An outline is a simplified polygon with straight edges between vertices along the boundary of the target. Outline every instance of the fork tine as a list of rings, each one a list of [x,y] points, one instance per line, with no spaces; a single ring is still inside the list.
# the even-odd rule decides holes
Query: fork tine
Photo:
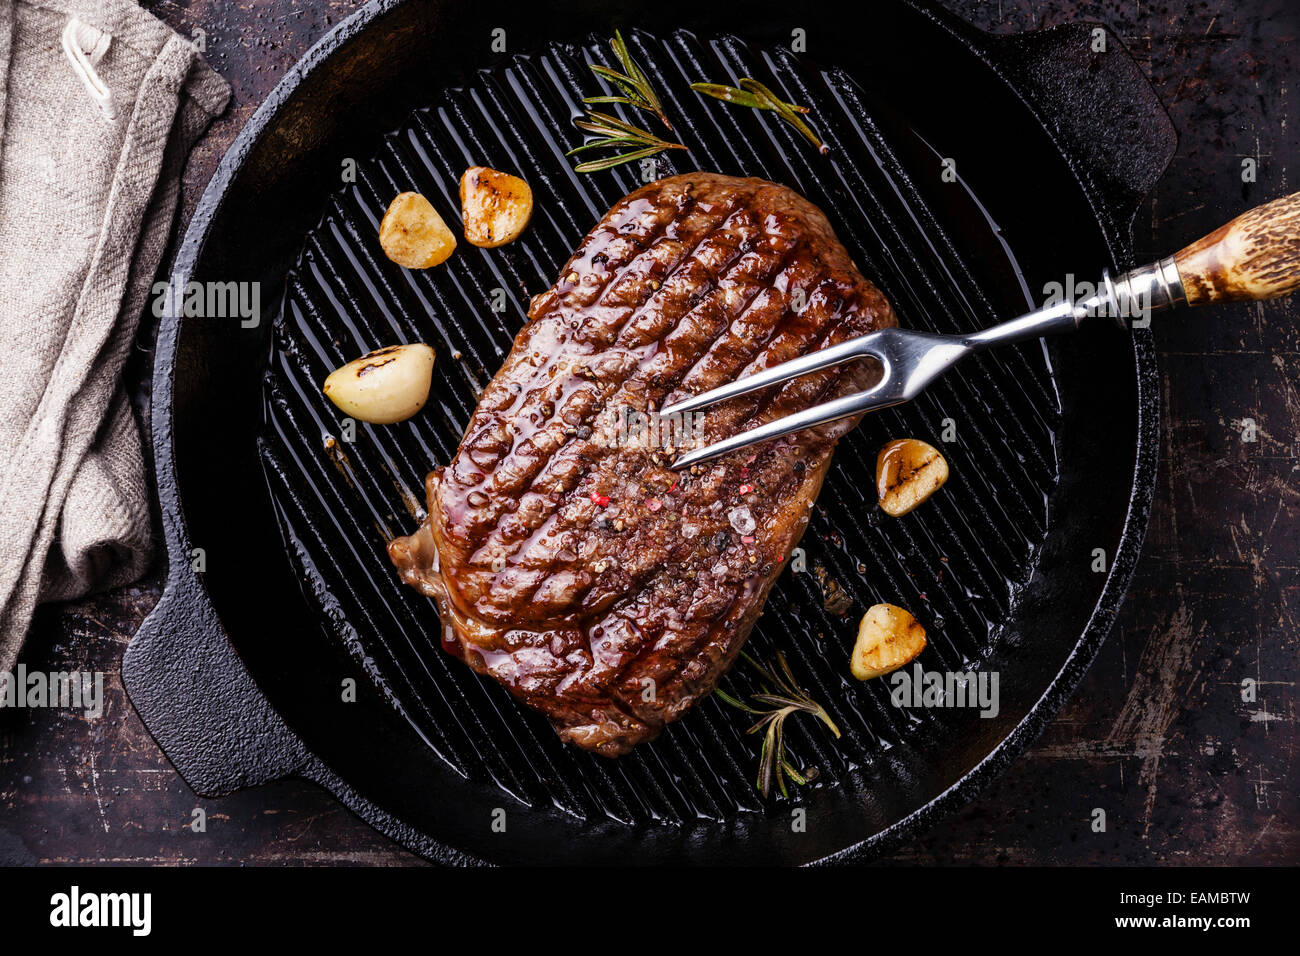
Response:
[[[676,470],[709,460],[730,452],[801,430],[869,411],[901,403],[904,399],[896,394],[883,392],[884,380],[867,391],[833,400],[778,419],[685,454],[673,463],[672,468]]]
[[[717,403],[726,399],[746,394],[779,382],[858,358],[876,355],[875,342],[880,333],[869,333],[776,365],[764,370],[682,400],[660,409],[659,413],[661,417],[693,410]]]

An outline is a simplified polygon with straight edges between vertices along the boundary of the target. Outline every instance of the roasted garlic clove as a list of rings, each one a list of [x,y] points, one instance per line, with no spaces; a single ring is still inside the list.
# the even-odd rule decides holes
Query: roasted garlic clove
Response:
[[[927,499],[946,482],[949,472],[946,460],[933,446],[915,439],[901,439],[890,442],[880,451],[877,461],[877,489],[880,506],[889,515],[897,517],[907,514]]]
[[[423,269],[438,265],[447,259],[455,249],[456,239],[446,223],[426,198],[417,192],[403,192],[393,200],[381,222],[379,236],[381,248],[390,260],[408,269]]]
[[[420,410],[426,402],[430,389],[435,354],[433,348],[421,343],[386,347],[367,354],[333,371],[323,383],[323,392],[337,407],[350,417],[375,424],[389,424],[405,420]]]
[[[527,225],[532,215],[533,203],[531,188],[523,179],[485,167],[471,167],[465,171],[460,182],[460,192],[465,239],[473,245],[485,248],[493,248],[506,244],[519,236]]]
[[[881,676],[909,663],[919,655],[926,645],[925,630],[907,610],[890,604],[877,604],[870,608],[862,619],[850,663],[852,675],[862,681]]]

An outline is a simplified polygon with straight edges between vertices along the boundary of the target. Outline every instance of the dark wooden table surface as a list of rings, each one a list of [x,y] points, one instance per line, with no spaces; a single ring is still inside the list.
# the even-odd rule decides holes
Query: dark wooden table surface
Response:
[[[1163,383],[1163,430],[1157,503],[1140,567],[1117,625],[1088,675],[1056,721],[998,783],[893,858],[905,863],[1300,863],[1296,683],[1300,675],[1298,607],[1300,348],[1296,303],[1280,302],[1177,317],[1155,323]],[[105,671],[108,706],[99,721],[58,709],[0,712],[0,862],[112,862],[307,864],[418,864],[419,860],[380,836],[308,782],[289,781],[215,800],[198,798],[178,777],[128,704],[116,674],[124,647],[161,592],[158,571],[134,587],[41,611],[22,655],[29,669]],[[1024,31],[1080,19],[1103,22],[1122,38],[1159,91],[1181,135],[1179,152],[1137,224],[1137,252],[1143,259],[1167,254],[1253,204],[1296,189],[1300,173],[1299,6],[1292,0],[1072,3],[1065,0],[948,0],[959,13],[991,32]],[[312,43],[361,4],[354,0],[144,0],[144,5],[183,34],[205,30],[209,62],[233,84],[234,104],[197,148],[186,177],[185,218],[225,149],[273,85]],[[1107,832],[1095,834],[1089,824],[1096,806],[1107,812]],[[150,363],[144,343],[132,373],[143,381]],[[207,813],[206,833],[188,828],[197,806]],[[1258,681],[1258,700],[1242,700],[1242,680]],[[1255,161],[1257,182],[1242,182],[1243,159]],[[1256,441],[1242,440],[1253,421]]]

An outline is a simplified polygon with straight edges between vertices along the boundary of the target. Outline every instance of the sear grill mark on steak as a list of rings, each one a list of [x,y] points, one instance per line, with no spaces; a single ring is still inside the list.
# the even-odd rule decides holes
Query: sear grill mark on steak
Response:
[[[680,449],[627,438],[626,416],[646,415],[672,401],[836,342],[897,323],[886,299],[855,268],[821,211],[788,188],[765,181],[694,172],[649,184],[621,200],[587,236],[552,288],[535,297],[509,357],[483,395],[453,461],[427,478],[428,517],[415,533],[389,542],[389,554],[405,582],[435,599],[444,625],[444,647],[548,717],[564,740],[611,757],[647,741],[713,688],[738,655],[774,583],[804,531],[836,442],[858,419],[810,429],[678,474],[668,468]],[[877,372],[853,362],[718,405],[699,421],[695,439],[710,442],[813,404],[869,387]]]

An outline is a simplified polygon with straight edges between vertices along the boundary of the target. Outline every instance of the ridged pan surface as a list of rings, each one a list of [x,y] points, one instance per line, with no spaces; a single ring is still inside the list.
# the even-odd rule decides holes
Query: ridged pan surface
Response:
[[[285,543],[326,633],[342,644],[451,771],[482,784],[486,807],[502,797],[589,823],[679,825],[790,811],[783,798],[761,799],[754,785],[759,740],[744,733],[753,720],[712,697],[631,755],[610,761],[561,744],[543,719],[442,651],[434,603],[400,583],[383,550],[389,537],[412,530],[421,515],[424,474],[453,455],[480,391],[502,362],[523,322],[530,296],[548,287],[578,242],[616,200],[642,183],[639,165],[583,176],[564,153],[582,140],[572,124],[582,96],[604,93],[586,64],[614,65],[605,42],[595,37],[516,58],[419,110],[332,197],[287,280],[266,381],[261,457]],[[927,629],[930,643],[920,660],[928,671],[977,669],[997,643],[1047,532],[1047,498],[1058,477],[1055,437],[1060,407],[1045,352],[1037,344],[979,357],[941,380],[913,404],[869,416],[840,445],[802,545],[804,561],[781,577],[747,646],[762,661],[783,651],[800,683],[826,708],[844,736],[834,741],[819,722],[792,719],[786,733],[794,764],[814,770],[809,788],[866,788],[883,772],[888,749],[937,734],[933,711],[894,707],[885,681],[859,682],[849,676],[848,657],[864,609],[882,600],[910,608]],[[976,270],[899,156],[915,157],[922,142],[895,143],[875,120],[870,104],[848,76],[787,52],[753,49],[735,39],[637,33],[628,38],[689,150],[660,155],[658,176],[701,169],[786,183],[824,209],[862,272],[884,290],[905,327],[940,332],[968,331],[1006,317],[1005,308],[1029,304],[1020,274],[990,221],[979,255],[1000,265]],[[517,242],[487,251],[461,243],[449,262],[427,271],[407,272],[385,259],[376,241],[380,219],[395,194],[412,189],[427,196],[454,230],[459,224],[458,178],[472,164],[518,173],[530,182],[536,202],[532,224]],[[356,424],[354,436],[319,387],[330,370],[374,348],[417,340],[438,351],[431,397],[423,412],[396,427]],[[875,456],[886,440],[917,437],[940,447],[950,463],[951,480],[928,504],[901,520],[883,516],[874,497]],[[785,99],[811,107],[811,121],[831,149],[826,158],[773,116],[699,97],[688,86],[697,79],[731,82],[742,75],[760,78]],[[743,662],[722,681],[737,696],[757,689]],[[931,155],[926,188],[965,189],[939,177],[943,157]]]

